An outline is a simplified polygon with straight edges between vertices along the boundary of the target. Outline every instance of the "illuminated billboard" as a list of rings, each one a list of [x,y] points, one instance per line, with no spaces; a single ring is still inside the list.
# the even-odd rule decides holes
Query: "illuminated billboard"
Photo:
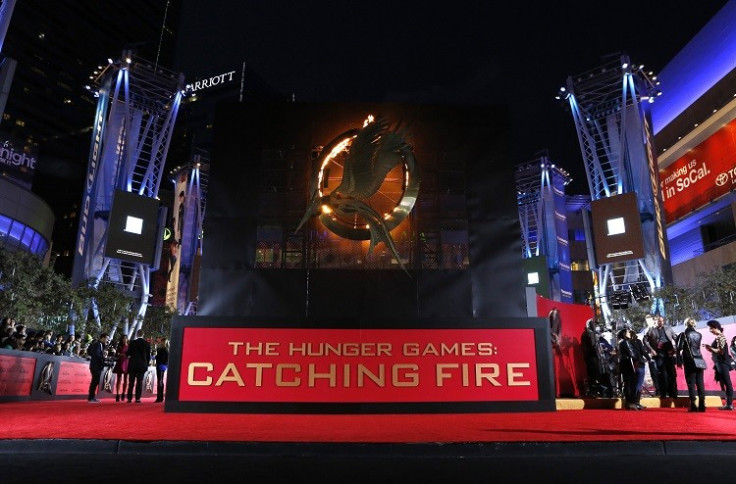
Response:
[[[450,321],[424,320],[421,330],[396,320],[387,325],[385,321],[363,321],[360,328],[335,327],[331,324],[311,328],[293,327],[293,321],[261,321],[199,316],[175,319],[172,335],[172,353],[165,411],[231,412],[352,413],[376,413],[534,411],[554,410],[548,322],[541,318],[482,320],[454,319]]]
[[[596,257],[596,264],[601,265],[644,258],[644,248],[640,214],[638,208],[636,194],[631,192],[626,194],[594,200],[591,204]]]
[[[666,222],[670,223],[713,201],[736,188],[736,168],[734,168],[734,156],[736,152],[736,120],[732,120],[722,128],[660,172]]]
[[[0,175],[27,189],[31,189],[34,174],[38,157],[38,148],[35,144],[21,142],[12,138],[5,134],[0,132]]]

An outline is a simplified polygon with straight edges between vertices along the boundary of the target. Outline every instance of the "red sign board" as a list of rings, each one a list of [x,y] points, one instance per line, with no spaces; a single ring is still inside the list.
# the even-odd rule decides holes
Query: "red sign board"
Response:
[[[31,393],[36,361],[35,358],[31,358],[0,355],[0,396],[29,396]]]
[[[538,364],[534,328],[494,329],[321,329],[184,327],[178,397],[179,402],[262,402],[353,403],[539,401]]]
[[[89,370],[89,363],[80,363],[65,361],[61,361],[59,365],[59,372],[55,394],[58,395],[87,395],[91,379],[91,374]]]
[[[680,218],[718,198],[736,188],[736,120],[733,120],[659,173],[664,203],[665,218],[668,223]]]

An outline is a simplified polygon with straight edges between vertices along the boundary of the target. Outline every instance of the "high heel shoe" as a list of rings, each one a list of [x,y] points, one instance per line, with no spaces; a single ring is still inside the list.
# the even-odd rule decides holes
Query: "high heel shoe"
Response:
[[[119,394],[116,394],[115,399],[116,402],[119,402]]]

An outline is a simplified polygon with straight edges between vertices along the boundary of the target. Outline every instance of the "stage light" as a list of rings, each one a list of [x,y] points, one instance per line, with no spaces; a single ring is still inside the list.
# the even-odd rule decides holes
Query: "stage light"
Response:
[[[631,294],[627,291],[613,291],[609,297],[609,303],[612,309],[627,309],[631,300]]]
[[[109,64],[113,64],[113,60],[110,58],[107,59],[108,63]]]
[[[125,60],[127,64],[131,64],[132,63],[132,59],[129,57],[128,56]]]
[[[628,63],[624,63],[622,66],[623,69],[627,69],[629,65]]]

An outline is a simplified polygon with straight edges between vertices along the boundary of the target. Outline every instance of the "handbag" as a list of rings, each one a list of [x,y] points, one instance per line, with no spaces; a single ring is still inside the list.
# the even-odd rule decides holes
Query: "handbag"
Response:
[[[694,357],[693,352],[692,354],[692,350],[686,335],[684,343],[687,347],[690,354],[691,359],[693,360],[694,364],[697,369],[703,369],[703,370],[707,368],[707,364],[702,357]],[[734,363],[734,361],[732,358],[731,362]]]

